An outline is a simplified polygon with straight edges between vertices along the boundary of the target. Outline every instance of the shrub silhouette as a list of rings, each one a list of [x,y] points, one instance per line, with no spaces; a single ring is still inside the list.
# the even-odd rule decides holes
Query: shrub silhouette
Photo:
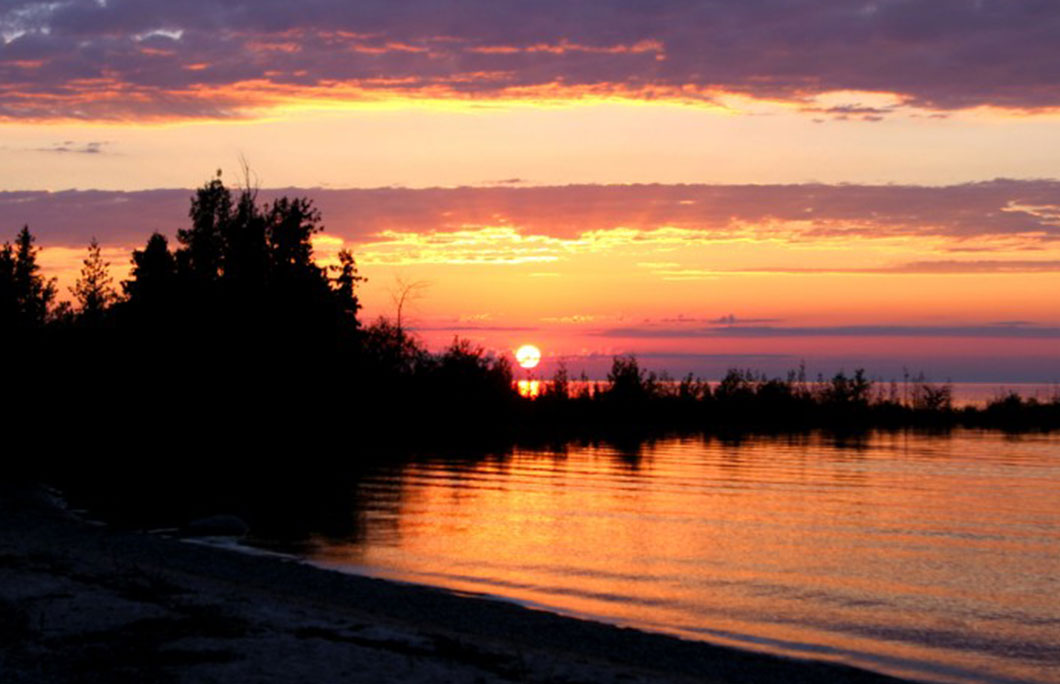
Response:
[[[570,393],[571,389],[569,373],[564,362],[560,360],[550,381],[544,385],[541,394],[540,400],[565,402],[571,399]]]
[[[614,357],[607,377],[608,385],[602,396],[607,401],[626,403],[642,402],[651,396],[656,388],[656,379],[654,375],[647,373],[640,368],[639,363],[634,355]]]

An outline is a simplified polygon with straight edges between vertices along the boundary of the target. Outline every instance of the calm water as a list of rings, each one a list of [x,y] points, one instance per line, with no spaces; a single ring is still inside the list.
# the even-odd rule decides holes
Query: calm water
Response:
[[[703,439],[661,441],[629,453],[596,446],[572,446],[562,451],[521,451],[485,460],[430,459],[375,473],[358,486],[362,531],[354,542],[316,539],[307,553],[313,561],[353,572],[503,597],[536,607],[715,642],[806,657],[839,660],[890,673],[933,681],[1060,682],[1060,437],[964,432],[948,437],[885,434],[842,445],[823,437],[756,439],[735,444]]]

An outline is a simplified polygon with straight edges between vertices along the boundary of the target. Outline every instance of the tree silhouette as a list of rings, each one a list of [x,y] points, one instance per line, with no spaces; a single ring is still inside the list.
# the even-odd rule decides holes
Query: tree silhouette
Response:
[[[262,204],[250,184],[235,192],[224,186],[219,174],[197,190],[191,199],[191,226],[177,231],[177,249],[171,252],[164,236],[153,234],[145,248],[134,253],[131,277],[123,286],[129,299],[116,316],[119,327],[131,326],[146,334],[154,350],[179,358],[185,378],[228,382],[234,386],[262,382],[278,392],[281,384],[291,386],[305,375],[301,369],[312,358],[320,362],[340,353],[345,367],[351,367],[359,341],[357,285],[362,281],[352,254],[344,249],[335,268],[323,268],[315,262],[312,239],[323,230],[320,213],[309,198],[284,197]]]
[[[232,200],[230,192],[226,189],[221,180],[221,172],[218,170],[217,176],[198,190],[192,201],[189,213],[192,223],[191,228],[178,230],[178,240],[183,247],[178,252],[178,265],[182,273],[196,280],[208,282],[215,280],[219,275],[222,267],[223,235],[230,229],[228,225],[232,214]]]
[[[613,357],[611,369],[607,377],[609,385],[606,393],[609,399],[628,402],[642,400],[650,395],[649,387],[654,386],[656,379],[654,374],[646,374],[640,367],[635,355]]]
[[[0,253],[0,316],[6,326],[17,328],[40,328],[46,322],[55,293],[55,279],[47,280],[41,275],[37,260],[38,248],[34,247],[35,240],[25,225],[17,235],[14,247],[6,242]]]
[[[0,250],[0,329],[9,330],[15,326],[18,318],[18,304],[15,285],[15,268],[16,262],[13,249],[10,243],[5,243]]]
[[[482,346],[474,344],[466,339],[454,338],[453,342],[426,370],[435,382],[435,400],[441,409],[444,401],[449,404],[444,408],[450,412],[464,410],[474,405],[480,413],[498,409],[508,400],[515,396],[513,385],[513,374],[510,360],[506,357],[489,354]]]
[[[268,261],[266,242],[266,219],[257,203],[257,192],[250,187],[248,177],[248,185],[240,194],[234,205],[234,210],[222,220],[221,266],[223,270],[223,277],[231,290],[241,291],[244,295],[261,288],[267,277]]]
[[[827,403],[842,406],[866,406],[870,397],[871,383],[866,377],[864,369],[856,369],[853,377],[849,377],[842,371],[836,374],[823,389],[822,399]]]
[[[176,274],[176,261],[168,246],[168,241],[164,235],[156,232],[149,237],[144,250],[134,250],[132,254],[132,267],[130,280],[122,282],[122,287],[131,304],[141,308],[162,306],[168,303],[172,296]]]
[[[273,276],[280,280],[296,280],[320,278],[320,269],[313,261],[312,236],[322,231],[320,212],[312,206],[312,201],[306,198],[292,198],[283,197],[276,200],[266,210],[267,217],[265,233]]]
[[[308,198],[278,198],[272,204],[258,205],[256,191],[249,187],[242,189],[237,197],[224,185],[219,174],[195,192],[189,213],[192,223],[190,228],[178,230],[179,248],[174,255],[178,274],[197,283],[208,291],[211,284],[224,280],[228,292],[235,290],[244,292],[266,289],[278,284],[281,289],[299,284],[304,288],[328,289],[327,273],[313,262],[312,236],[322,231],[321,215]]]
[[[427,365],[429,354],[417,341],[414,337],[403,332],[389,319],[381,316],[377,321],[367,327],[364,331],[359,342],[360,352],[365,364],[365,369],[371,374],[382,379],[381,384],[392,384],[398,379],[408,379]]]
[[[566,400],[570,398],[570,377],[565,362],[561,361],[558,364],[550,382],[546,386],[541,396],[546,399],[559,400]]]
[[[336,298],[340,318],[349,323],[355,329],[359,327],[359,323],[356,317],[358,312],[362,308],[356,293],[356,285],[368,279],[359,275],[353,255],[348,249],[343,249],[338,252],[339,265],[330,267],[338,273],[334,280]]]
[[[98,240],[93,235],[88,250],[88,257],[84,260],[79,277],[71,289],[79,305],[79,315],[82,322],[96,325],[103,317],[108,308],[117,298],[117,294],[112,285],[113,281],[109,271],[109,263],[103,260]]]

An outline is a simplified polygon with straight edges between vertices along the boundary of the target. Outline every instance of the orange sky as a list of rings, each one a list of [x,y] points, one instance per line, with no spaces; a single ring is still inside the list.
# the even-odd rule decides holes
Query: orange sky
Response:
[[[154,229],[172,235],[184,223],[190,191],[222,167],[230,185],[244,156],[263,188],[302,188],[323,209],[326,228],[316,247],[323,262],[351,246],[368,281],[362,293],[365,320],[390,313],[396,281],[424,283],[410,313],[426,342],[437,347],[459,333],[500,351],[533,341],[545,350],[544,374],[561,358],[598,376],[612,353],[637,352],[658,369],[716,375],[732,364],[779,372],[804,360],[825,372],[861,365],[892,376],[905,365],[942,378],[1060,380],[1060,310],[1054,302],[1060,279],[1060,183],[1043,180],[1060,176],[1060,77],[1052,73],[1060,16],[1024,0],[921,6],[884,0],[857,7],[828,0],[706,5],[665,1],[651,9],[606,2],[498,6],[467,0],[443,11],[431,0],[370,12],[357,5],[319,0],[296,12],[291,4],[233,2],[205,13],[188,5],[146,1],[137,6],[76,0],[68,3],[19,2],[0,11],[0,195],[8,238],[27,222],[39,238],[47,271],[69,287],[88,239],[97,236],[121,278],[131,251]]]
[[[364,321],[395,314],[393,296],[404,284],[415,284],[415,294],[404,314],[428,345],[437,349],[459,334],[498,351],[529,342],[542,346],[546,358],[539,374],[549,374],[562,359],[574,370],[602,376],[612,354],[636,352],[654,369],[715,376],[734,364],[781,373],[805,360],[814,372],[866,366],[882,377],[896,377],[904,366],[943,378],[1049,381],[1056,362],[1060,320],[1054,297],[1060,283],[1060,249],[1052,235],[1053,215],[1034,206],[1060,189],[1060,183],[1027,181],[930,188],[883,186],[600,186],[439,190],[308,191],[324,212],[326,230],[314,241],[320,263],[332,263],[339,248],[351,246],[368,281],[361,290]],[[104,250],[119,280],[127,268],[129,252],[153,229],[171,233],[182,224],[190,191],[151,191],[138,193],[6,193],[0,201],[41,226],[42,262],[66,286],[76,277],[87,236],[108,226],[112,240]]]

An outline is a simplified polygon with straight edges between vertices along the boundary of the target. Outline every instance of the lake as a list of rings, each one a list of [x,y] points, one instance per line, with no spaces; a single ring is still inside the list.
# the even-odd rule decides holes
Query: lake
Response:
[[[845,662],[896,675],[941,682],[1060,682],[1060,436],[963,431],[944,436],[881,432],[858,440],[841,441],[820,435],[728,441],[701,438],[664,440],[624,449],[601,445],[573,445],[551,450],[518,450],[485,458],[428,457],[371,471],[356,486],[358,533],[350,538],[313,537],[302,553],[313,562],[351,572],[493,596],[548,610],[755,650]]]

